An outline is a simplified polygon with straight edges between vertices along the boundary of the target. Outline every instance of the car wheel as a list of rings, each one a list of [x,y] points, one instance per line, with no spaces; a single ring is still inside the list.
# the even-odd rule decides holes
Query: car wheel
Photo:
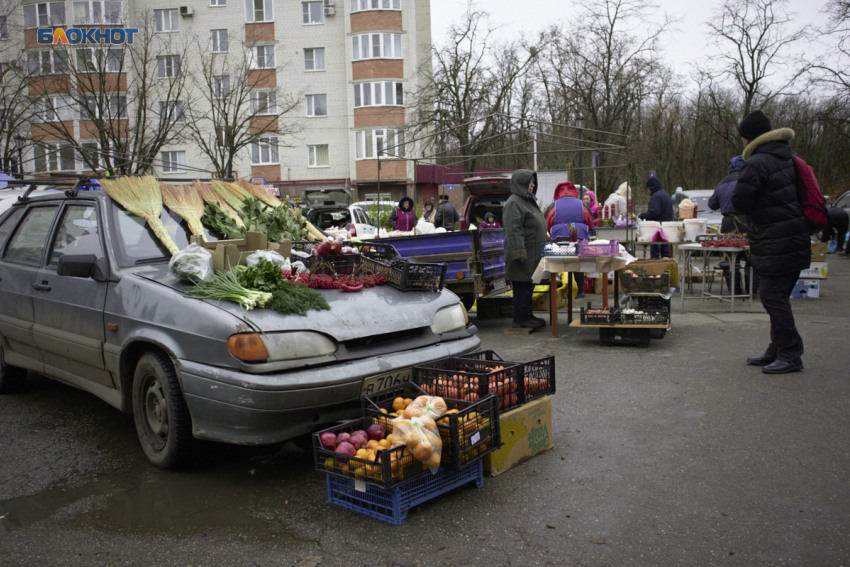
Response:
[[[6,366],[3,356],[2,349],[0,349],[0,394],[11,394],[18,393],[23,389],[27,376],[27,370],[22,368],[10,366]]]
[[[173,365],[169,358],[159,353],[149,352],[142,356],[136,366],[133,382],[133,413],[138,436],[147,457],[156,466],[167,469],[178,468],[187,462],[192,445],[191,420]]]
[[[472,307],[476,300],[476,295],[473,293],[460,293],[459,297],[466,310],[469,311]]]

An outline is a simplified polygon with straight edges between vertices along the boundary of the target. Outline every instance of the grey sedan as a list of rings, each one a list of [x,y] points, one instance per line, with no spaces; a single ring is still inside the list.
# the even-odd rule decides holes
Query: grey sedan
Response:
[[[172,469],[186,462],[194,438],[241,444],[270,444],[302,435],[325,424],[358,416],[361,394],[410,379],[412,365],[478,350],[480,342],[457,297],[451,291],[403,293],[386,285],[355,293],[323,290],[331,311],[311,311],[305,316],[284,316],[264,309],[243,313],[237,304],[184,298],[182,284],[167,272],[168,253],[145,224],[100,191],[70,197],[60,193],[19,202],[0,216],[0,394],[20,391],[30,369],[94,394],[119,409],[134,414],[137,432],[146,455],[155,465]],[[161,218],[179,248],[188,244],[188,230],[183,220],[164,208]]]

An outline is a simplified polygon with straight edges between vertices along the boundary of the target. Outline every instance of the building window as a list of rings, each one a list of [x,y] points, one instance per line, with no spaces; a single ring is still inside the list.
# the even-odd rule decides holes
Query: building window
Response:
[[[57,26],[65,25],[65,2],[53,2],[51,3],[29,4],[23,6],[24,20],[24,25],[25,29],[30,29],[42,27]]]
[[[7,18],[4,16],[0,16],[0,39],[8,39]],[[2,81],[2,75],[0,75],[0,81]]]
[[[210,7],[221,7],[226,6],[226,0],[210,0]]]
[[[93,120],[102,118],[111,119],[124,119],[128,118],[128,113],[127,96],[115,94],[109,95],[104,94],[96,96],[90,95],[85,97],[84,103],[81,102],[80,111],[81,119],[86,120],[86,119]]]
[[[228,42],[228,31],[224,28],[219,30],[211,30],[211,41],[212,51],[216,53],[222,53],[227,52],[229,47]]]
[[[325,70],[325,48],[311,48],[304,50],[305,60],[305,70],[310,71],[320,71]]]
[[[307,117],[316,117],[327,116],[327,95],[323,94],[319,95],[306,95],[307,109]]]
[[[100,150],[100,144],[96,141],[82,141],[80,145],[81,147],[79,151],[81,161],[83,162],[83,167],[87,169],[101,169],[105,167],[106,160],[103,157]]]
[[[308,25],[320,24],[324,23],[324,1],[319,1],[317,2],[302,2],[302,16],[303,24]]]
[[[72,5],[74,24],[111,24],[118,25],[122,24],[122,2],[92,0],[94,1],[75,1]]]
[[[372,82],[360,83],[353,85],[354,89],[354,108],[366,106],[403,106],[404,102],[404,90],[402,82],[386,81],[380,82]]]
[[[275,91],[253,91],[249,93],[250,109],[252,114],[261,115],[269,115],[277,113],[275,94]]]
[[[163,173],[185,173],[186,159],[185,151],[166,151],[161,152],[162,170]]]
[[[273,0],[245,0],[246,22],[247,23],[273,22]]]
[[[356,159],[373,159],[379,155],[382,159],[403,158],[405,155],[404,144],[404,131],[392,129],[377,129],[373,130],[366,130],[355,132],[355,155]]]
[[[328,145],[310,145],[308,148],[308,167],[316,168],[329,166],[329,160]]]
[[[213,77],[213,94],[215,98],[222,98],[230,95],[231,90],[230,85],[230,78],[228,74],[223,76],[219,76]]]
[[[89,48],[77,48],[75,52],[77,63],[77,71],[85,73],[104,72],[120,72],[123,64],[123,49]]]
[[[160,122],[170,124],[181,123],[185,121],[183,113],[183,101],[159,101]]]
[[[352,13],[356,12],[372,10],[401,10],[400,0],[352,0]]]
[[[70,68],[69,61],[69,56],[67,52],[62,50],[27,51],[27,67],[30,74],[37,75],[60,74],[68,73]]]
[[[178,9],[165,9],[163,10],[154,10],[155,20],[155,28],[156,32],[174,32],[179,31],[179,14]]]
[[[176,55],[171,55],[167,56],[157,56],[157,76],[161,78],[176,77],[180,75],[180,56]]]
[[[35,101],[35,122],[46,122],[69,121],[74,119],[73,105],[73,101],[70,97],[63,95],[51,95]]]
[[[260,45],[252,48],[248,51],[249,67],[251,69],[270,69],[275,67],[275,62],[274,45]]]
[[[402,51],[401,34],[380,33],[356,35],[352,37],[352,44],[353,60],[382,59],[399,59],[403,58]]]
[[[66,142],[45,143],[34,145],[34,168],[38,172],[72,171],[76,169],[74,146]]]
[[[251,159],[252,165],[266,165],[279,163],[278,144],[278,139],[276,136],[260,137],[259,140],[250,144]]]

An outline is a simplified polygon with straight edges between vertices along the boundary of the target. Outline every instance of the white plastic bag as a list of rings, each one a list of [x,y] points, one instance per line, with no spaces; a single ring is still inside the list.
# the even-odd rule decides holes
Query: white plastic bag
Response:
[[[190,244],[190,245],[173,255],[169,263],[169,270],[176,277],[181,280],[197,284],[203,281],[213,273],[213,262],[211,253],[198,244]]]
[[[437,430],[436,424],[433,419],[424,416],[407,419],[400,417],[392,420],[393,430],[393,443],[405,445],[415,459],[423,463],[435,474],[438,470],[440,465],[442,449],[442,440]]]
[[[246,258],[246,264],[249,266],[257,264],[262,260],[266,260],[275,264],[278,266],[282,267],[288,264],[288,260],[276,251],[266,250],[258,250]]]

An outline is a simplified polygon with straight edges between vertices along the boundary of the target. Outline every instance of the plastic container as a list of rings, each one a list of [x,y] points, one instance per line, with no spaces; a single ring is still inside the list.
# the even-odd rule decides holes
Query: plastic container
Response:
[[[619,241],[615,239],[607,242],[593,241],[594,242],[585,241],[580,241],[578,244],[578,257],[587,257],[616,256],[619,254]]]
[[[661,223],[661,228],[668,242],[680,242],[682,239],[684,226],[682,221],[668,221]]]
[[[638,226],[638,236],[651,238],[657,230],[661,225],[659,222],[653,221],[642,221]]]
[[[479,232],[480,242],[482,251],[488,252],[496,250],[504,249],[504,230],[500,228],[498,229],[480,229]]]
[[[499,410],[503,411],[522,404],[525,400],[521,387],[521,367],[519,363],[502,361],[500,357],[478,358],[471,356],[451,357],[414,367],[413,372],[413,380],[428,394],[459,400],[476,401],[492,394],[497,395]]]
[[[683,221],[684,229],[684,240],[692,242],[696,241],[698,236],[707,234],[707,219],[687,219]]]
[[[477,488],[483,487],[483,464],[480,458],[458,472],[442,468],[435,474],[426,474],[405,482],[391,489],[385,489],[367,484],[359,487],[353,478],[328,475],[327,480],[329,502],[376,519],[398,526],[405,523],[409,511],[416,506],[468,483],[474,482]]]

